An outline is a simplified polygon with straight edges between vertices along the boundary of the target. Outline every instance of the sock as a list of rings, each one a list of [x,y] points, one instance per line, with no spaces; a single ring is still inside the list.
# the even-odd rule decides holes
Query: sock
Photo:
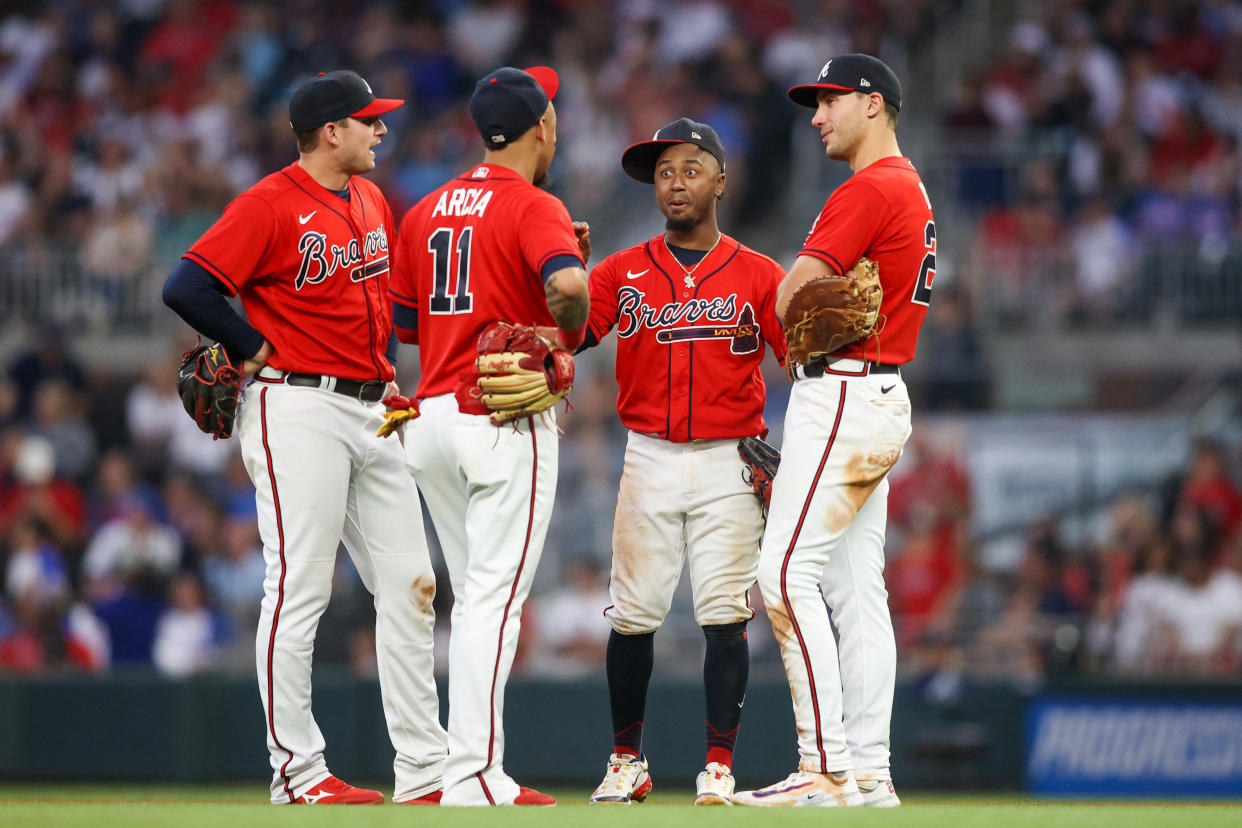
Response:
[[[732,768],[732,758],[748,681],[749,661],[746,621],[721,625],[707,625],[702,628],[706,639],[706,650],[704,662],[704,681],[707,713],[706,728],[707,764],[716,762]]]
[[[639,758],[642,754],[642,731],[648,685],[653,666],[654,654],[654,632],[635,635],[623,635],[613,630],[610,635],[606,653],[606,664],[613,728],[614,754],[628,753]]]

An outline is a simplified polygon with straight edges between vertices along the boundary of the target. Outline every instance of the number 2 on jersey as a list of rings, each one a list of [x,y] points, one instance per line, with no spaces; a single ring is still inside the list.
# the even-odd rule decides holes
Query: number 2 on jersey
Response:
[[[911,301],[917,304],[928,305],[931,297],[931,287],[936,267],[936,235],[934,222],[929,220],[925,226],[925,245],[927,252],[922,261]]]
[[[433,314],[466,314],[472,312],[472,295],[469,291],[469,274],[472,227],[466,227],[462,231],[456,243],[457,258],[456,277],[453,293],[449,294],[449,282],[453,249],[453,228],[440,227],[428,238],[427,249],[434,257],[433,291],[430,299],[429,312]]]

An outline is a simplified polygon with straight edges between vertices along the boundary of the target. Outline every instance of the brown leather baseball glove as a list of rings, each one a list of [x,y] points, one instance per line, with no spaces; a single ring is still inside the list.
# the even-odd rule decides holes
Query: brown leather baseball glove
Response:
[[[479,353],[475,365],[478,375],[479,400],[491,411],[490,420],[498,425],[507,421],[548,410],[570,393],[574,378],[573,356],[556,341],[535,327],[496,322],[483,331],[477,343]]]
[[[874,333],[880,316],[882,293],[877,263],[864,257],[847,273],[812,280],[800,286],[791,299],[783,320],[790,360],[805,365],[820,361],[824,356]]]

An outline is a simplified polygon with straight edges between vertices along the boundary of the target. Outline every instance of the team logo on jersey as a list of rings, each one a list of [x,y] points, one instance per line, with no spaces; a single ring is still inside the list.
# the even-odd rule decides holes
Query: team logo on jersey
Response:
[[[751,304],[746,302],[739,313],[737,306],[737,294],[709,299],[692,299],[686,302],[670,302],[658,308],[647,305],[642,291],[630,286],[622,286],[618,292],[618,337],[629,338],[642,329],[654,330],[657,342],[668,344],[689,340],[730,339],[730,353],[747,355],[759,349],[759,329]]]
[[[389,272],[388,241],[384,226],[380,225],[365,236],[360,242],[357,238],[351,239],[347,245],[329,245],[326,234],[311,230],[303,234],[298,243],[298,250],[303,257],[295,281],[295,289],[300,290],[307,284],[319,284],[342,268],[349,271],[351,281],[358,282]]]

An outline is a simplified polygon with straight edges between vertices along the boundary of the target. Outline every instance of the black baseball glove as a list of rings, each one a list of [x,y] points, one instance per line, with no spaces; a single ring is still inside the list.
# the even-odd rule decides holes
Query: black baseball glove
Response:
[[[231,362],[220,344],[209,346],[200,345],[185,353],[178,373],[177,388],[185,409],[202,431],[212,435],[214,439],[228,439],[231,435],[236,414],[240,389],[240,371]]]
[[[780,453],[776,448],[756,437],[744,437],[738,441],[738,451],[746,466],[743,472],[743,478],[752,488],[763,505],[765,513],[770,505],[772,482],[777,472],[780,461]]]

